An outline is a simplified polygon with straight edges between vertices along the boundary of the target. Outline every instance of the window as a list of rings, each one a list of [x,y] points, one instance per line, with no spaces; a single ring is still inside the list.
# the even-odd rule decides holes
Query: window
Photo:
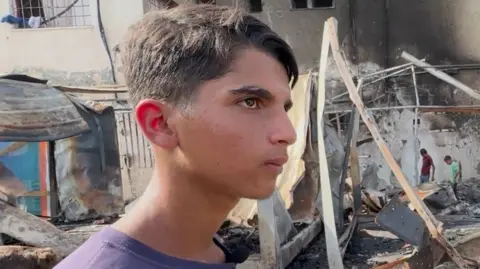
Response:
[[[148,0],[148,3],[146,11],[147,12],[155,10],[158,10],[167,8],[167,9],[176,7],[178,4],[176,1],[172,0]]]
[[[91,25],[90,0],[11,0],[13,5],[12,9],[13,13],[8,21],[10,24],[14,25],[18,28],[34,28],[57,27],[66,27]]]
[[[330,8],[334,7],[333,0],[292,0],[292,8],[295,9],[304,9],[323,8]]]
[[[262,0],[249,0],[249,6],[250,12],[254,13],[258,13],[263,11],[263,5]]]
[[[215,5],[216,3],[216,1],[214,0],[197,0],[197,4],[211,4]]]

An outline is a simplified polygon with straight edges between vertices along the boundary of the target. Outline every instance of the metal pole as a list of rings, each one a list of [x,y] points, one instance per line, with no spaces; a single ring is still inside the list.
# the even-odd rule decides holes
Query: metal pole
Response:
[[[417,135],[418,129],[417,121],[418,117],[418,107],[420,107],[419,95],[418,92],[416,76],[415,67],[411,65],[412,77],[414,87],[416,102],[415,115],[414,129],[415,135]]]
[[[398,71],[394,72],[384,76],[372,81],[365,85],[363,86],[367,86],[369,85],[377,82],[388,78],[390,77],[397,76],[397,75],[409,70],[411,68],[409,67],[402,69]]]
[[[387,94],[383,94],[379,96],[374,99],[367,102],[364,104],[370,104],[380,99],[385,97],[386,95]],[[337,116],[340,117],[344,116],[348,114],[348,112],[340,114]],[[332,113],[327,113],[330,114]],[[349,112],[351,112],[350,110]]]
[[[360,78],[364,80],[366,80],[365,79],[379,75],[381,75],[392,71],[396,71],[396,70],[408,68],[414,64],[411,63],[408,63],[404,64],[389,68],[375,72],[367,74],[364,76]]]
[[[418,132],[418,108],[420,105],[419,97],[418,92],[416,76],[415,66],[411,66],[412,78],[415,94],[416,102],[416,106],[417,106],[414,110],[414,127],[413,125],[414,137],[415,141],[414,142],[414,148],[415,164],[417,164],[419,157],[418,136],[417,138]],[[415,167],[414,172],[414,177],[417,185],[418,183],[419,185],[420,177],[419,179],[418,171],[417,167]]]

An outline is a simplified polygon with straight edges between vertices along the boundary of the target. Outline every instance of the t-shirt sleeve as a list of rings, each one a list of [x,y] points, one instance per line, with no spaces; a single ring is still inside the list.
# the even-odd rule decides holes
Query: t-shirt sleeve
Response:
[[[455,178],[454,179],[456,172],[457,174],[458,168],[458,163],[456,162],[452,162],[450,166],[451,176],[451,178],[452,182]]]

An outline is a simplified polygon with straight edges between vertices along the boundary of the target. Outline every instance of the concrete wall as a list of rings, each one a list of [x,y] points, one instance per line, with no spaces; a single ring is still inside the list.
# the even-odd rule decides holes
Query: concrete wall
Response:
[[[336,17],[339,22],[339,34],[340,42],[344,41],[348,32],[349,22],[348,0],[335,0],[335,8],[317,9],[292,10],[289,1],[268,0],[270,1],[264,1],[263,12],[255,14],[258,18],[269,25],[275,31],[285,39],[292,47],[294,51],[302,73],[311,68],[318,67],[318,62],[320,54],[321,42],[323,31],[323,25],[326,19],[332,16]]]

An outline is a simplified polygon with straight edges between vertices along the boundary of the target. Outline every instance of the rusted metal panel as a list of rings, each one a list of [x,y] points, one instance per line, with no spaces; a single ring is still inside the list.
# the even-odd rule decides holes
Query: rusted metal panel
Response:
[[[89,130],[88,125],[78,112],[76,107],[71,101],[68,96],[56,89],[46,85],[44,81],[21,75],[0,76],[0,141],[23,141],[28,142],[51,141],[81,134]]]
[[[67,220],[75,221],[122,213],[123,209],[122,183],[121,178],[115,115],[113,108],[96,102],[84,102],[77,99],[71,99],[79,105],[79,112],[86,121],[92,131],[84,134],[55,142],[55,148],[56,174],[61,208]]]

